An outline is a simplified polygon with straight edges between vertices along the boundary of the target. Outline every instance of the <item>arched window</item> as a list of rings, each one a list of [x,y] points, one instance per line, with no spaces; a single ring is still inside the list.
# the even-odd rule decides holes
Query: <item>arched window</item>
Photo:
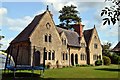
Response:
[[[64,45],[66,45],[66,39],[64,39]]]
[[[64,59],[64,53],[62,54],[63,56],[63,61]]]
[[[67,43],[66,39],[63,39],[62,37],[62,44],[64,45],[68,44]]]
[[[52,60],[55,60],[55,51],[53,51],[52,54]]]
[[[51,26],[50,23],[47,23],[46,25],[47,29],[50,29]]]
[[[49,54],[48,59],[49,60],[51,60],[51,51],[49,51],[48,56]]]
[[[94,39],[97,39],[97,36],[94,36]]]
[[[66,60],[68,60],[68,56],[66,52]]]
[[[49,42],[51,42],[51,34],[49,34]]]
[[[45,55],[43,56],[45,56],[45,60],[47,60],[47,51],[45,51]]]
[[[46,43],[47,41],[47,35],[46,33],[44,37],[46,37],[44,39]]]
[[[94,46],[95,49],[99,48],[98,47],[97,43],[95,43]]]

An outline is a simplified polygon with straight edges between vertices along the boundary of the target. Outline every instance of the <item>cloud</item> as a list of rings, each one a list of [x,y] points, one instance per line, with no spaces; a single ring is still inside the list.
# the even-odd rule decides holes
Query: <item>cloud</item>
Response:
[[[9,29],[15,31],[20,31],[24,29],[32,20],[33,18],[29,16],[24,16],[26,17],[15,19],[13,19],[8,17],[4,18],[7,20],[4,20],[3,24],[4,24],[6,25],[4,26],[9,26]],[[5,24],[5,23],[6,23],[7,24]]]
[[[0,8],[0,28],[2,25],[2,21],[4,18],[4,17],[7,13],[7,9],[5,8]]]
[[[17,18],[13,19],[13,18],[7,16],[8,12],[6,8],[0,8],[0,26],[7,26],[10,30],[17,31],[21,31],[22,30],[32,21],[33,17],[29,16],[26,16],[21,18]]]
[[[7,9],[5,8],[0,8],[0,15],[2,16],[6,14],[7,14]]]
[[[6,50],[9,45],[9,43],[14,39],[12,38],[9,39],[3,38],[0,42],[1,43],[3,44],[0,49],[1,50]]]

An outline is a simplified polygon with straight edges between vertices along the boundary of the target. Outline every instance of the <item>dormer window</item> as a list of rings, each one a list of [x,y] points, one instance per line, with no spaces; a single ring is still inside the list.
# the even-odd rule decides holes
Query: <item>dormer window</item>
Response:
[[[96,50],[98,47],[98,46],[95,42],[94,47]]]
[[[63,39],[62,37],[62,44],[64,45],[68,44],[67,43],[66,39]]]
[[[81,43],[81,47],[84,48],[85,47],[85,43]]]
[[[94,36],[94,39],[97,39],[97,36]]]
[[[46,25],[46,26],[48,30],[51,26],[48,22]]]

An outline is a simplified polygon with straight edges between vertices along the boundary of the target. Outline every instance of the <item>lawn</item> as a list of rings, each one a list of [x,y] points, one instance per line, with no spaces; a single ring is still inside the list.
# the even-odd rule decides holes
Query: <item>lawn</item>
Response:
[[[120,74],[120,70],[118,66],[119,65],[111,65],[109,66],[97,66],[83,67],[69,67],[65,68],[53,69],[49,69],[45,70],[44,77],[41,79],[46,78],[44,79],[55,78],[118,78],[119,72]],[[40,72],[41,71],[36,71],[38,70],[34,71],[35,74],[39,74]],[[29,72],[31,71],[26,71]]]

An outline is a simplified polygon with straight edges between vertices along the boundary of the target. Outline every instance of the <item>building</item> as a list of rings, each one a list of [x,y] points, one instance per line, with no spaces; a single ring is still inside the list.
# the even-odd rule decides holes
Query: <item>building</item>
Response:
[[[60,27],[57,27],[54,22],[52,16],[51,12],[47,9],[45,12],[39,15],[35,16],[35,17],[31,23],[13,40],[10,44],[9,48],[8,53],[12,55],[14,60],[17,65],[28,65],[35,66],[40,65],[44,63],[49,66],[51,67],[55,67],[70,66],[78,64],[83,65],[90,64],[94,64],[97,59],[102,59],[102,49],[98,34],[95,27],[92,29],[83,31],[83,26],[81,23],[72,25],[74,29],[74,31],[65,29]]]
[[[120,53],[120,40],[117,45],[111,50],[113,52]]]

